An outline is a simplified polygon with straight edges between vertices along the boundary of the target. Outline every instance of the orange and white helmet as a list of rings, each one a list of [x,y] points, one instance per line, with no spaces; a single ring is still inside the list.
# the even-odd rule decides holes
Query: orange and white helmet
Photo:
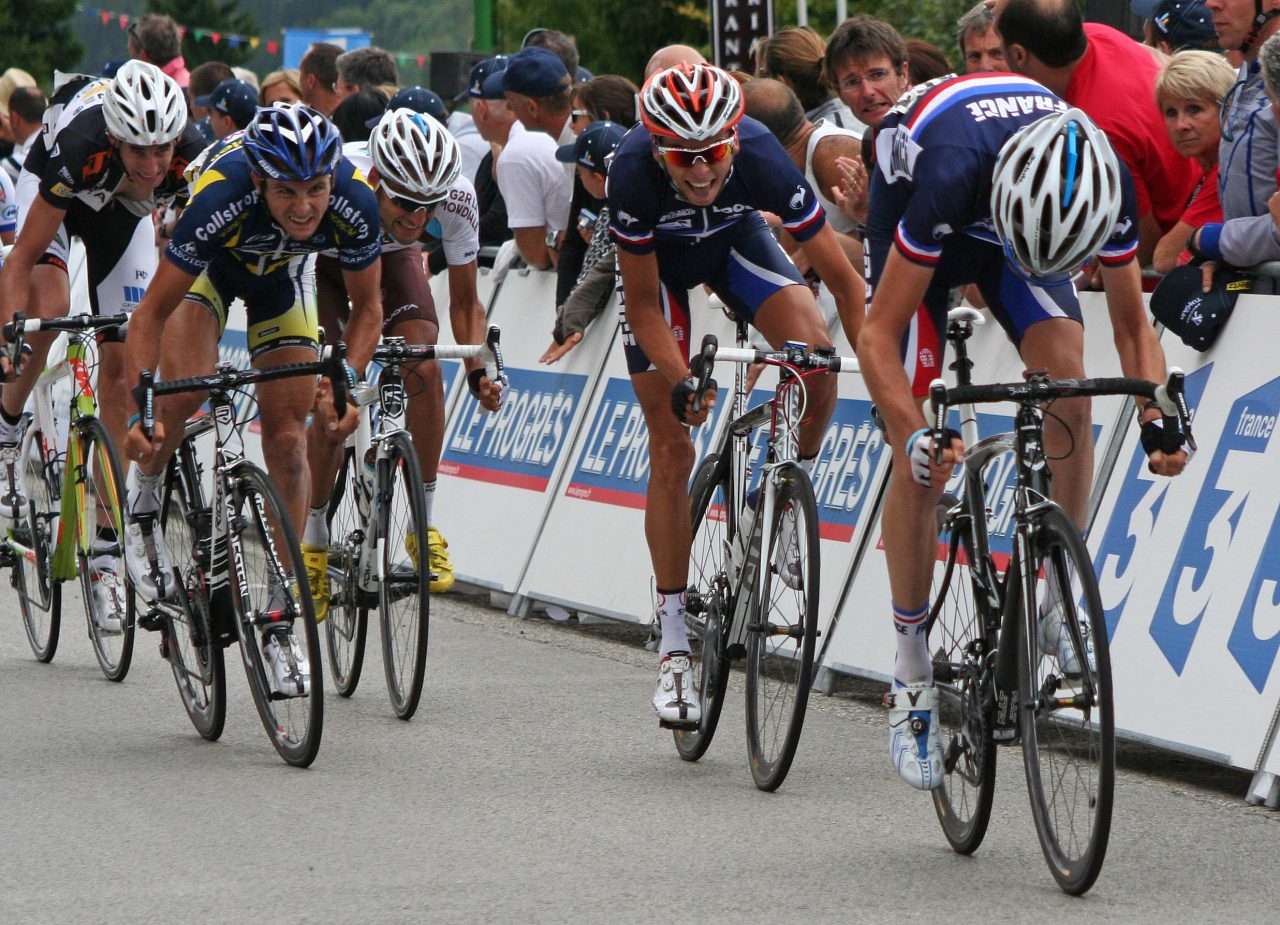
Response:
[[[643,124],[654,135],[697,141],[705,141],[736,125],[743,116],[744,101],[740,86],[729,73],[712,64],[682,64],[656,72],[646,81],[640,93],[640,111]]]

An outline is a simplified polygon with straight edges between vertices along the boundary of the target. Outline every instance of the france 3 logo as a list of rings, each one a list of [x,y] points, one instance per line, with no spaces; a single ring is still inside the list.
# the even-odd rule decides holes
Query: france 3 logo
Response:
[[[1215,442],[1204,431],[1197,434],[1203,445],[1213,447],[1211,458],[1197,457],[1183,476],[1173,480],[1149,475],[1141,449],[1136,450],[1124,475],[1125,481],[1095,559],[1111,636],[1132,603],[1135,619],[1147,618],[1137,601],[1156,599],[1148,634],[1175,673],[1181,676],[1207,620],[1232,621],[1226,651],[1255,690],[1263,692],[1280,647],[1280,483],[1276,476],[1276,454],[1269,452],[1280,406],[1279,377],[1234,399]],[[1187,398],[1193,410],[1200,405],[1212,376],[1212,363],[1187,378]],[[1189,513],[1173,500],[1183,479],[1204,479]],[[1170,562],[1169,549],[1176,540],[1177,546]]]
[[[461,402],[447,433],[440,468],[445,474],[540,492],[545,491],[567,444],[575,432],[575,420],[582,405],[587,376],[526,369],[509,369],[511,388],[499,413],[490,413],[468,396]]]

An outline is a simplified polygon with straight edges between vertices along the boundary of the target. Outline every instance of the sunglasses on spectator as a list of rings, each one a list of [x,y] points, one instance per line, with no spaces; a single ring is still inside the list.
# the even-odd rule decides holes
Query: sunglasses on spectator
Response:
[[[393,204],[404,211],[411,213],[422,211],[431,212],[446,200],[447,196],[426,200],[417,200],[403,193],[394,191],[384,180],[380,180],[378,186],[388,197]]]
[[[690,149],[657,145],[657,151],[666,164],[683,169],[692,169],[700,159],[708,164],[718,163],[726,158],[732,150],[736,134],[702,148]]]

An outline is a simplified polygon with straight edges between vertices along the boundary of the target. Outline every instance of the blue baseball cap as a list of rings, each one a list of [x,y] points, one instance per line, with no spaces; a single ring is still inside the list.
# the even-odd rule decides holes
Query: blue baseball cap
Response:
[[[580,65],[576,68],[575,82],[587,82],[593,79],[594,75],[587,69]]]
[[[195,105],[215,110],[224,115],[229,116],[238,128],[245,128],[253,118],[257,110],[258,102],[258,91],[248,82],[234,78],[229,78],[219,83],[208,96],[197,97],[194,101]]]
[[[1133,13],[1145,20],[1153,18],[1157,9],[1160,5],[1161,0],[1130,0],[1129,6]]]
[[[505,70],[487,77],[481,90],[486,98],[498,98],[491,94],[510,92],[534,98],[545,98],[567,91],[571,84],[567,69],[558,57],[543,47],[526,47],[510,57]]]
[[[444,102],[434,91],[418,86],[400,89],[391,97],[386,109],[392,111],[402,108],[407,108],[417,113],[427,115],[442,124],[446,124],[448,117]],[[379,116],[366,121],[366,127],[374,128],[383,116]]]
[[[508,66],[509,56],[505,55],[498,55],[479,62],[473,67],[470,75],[468,88],[464,93],[472,98],[483,99],[505,99],[500,86],[493,93],[485,93],[485,84],[488,78],[503,71]]]
[[[1205,0],[1162,0],[1151,17],[1157,36],[1169,43],[1173,50],[1218,48],[1218,40],[1210,11],[1206,7]]]
[[[626,129],[614,122],[605,120],[590,123],[572,144],[564,145],[557,148],[556,157],[558,161],[579,165],[596,172],[603,173],[607,171],[608,159],[618,147],[626,133]]]

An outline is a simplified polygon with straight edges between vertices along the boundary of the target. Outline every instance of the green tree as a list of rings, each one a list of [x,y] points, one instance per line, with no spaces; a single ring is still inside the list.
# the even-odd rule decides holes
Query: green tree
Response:
[[[861,13],[883,19],[890,23],[906,38],[924,39],[942,50],[954,67],[960,67],[959,52],[955,37],[955,22],[978,0],[915,0],[911,3],[903,3],[899,0],[855,0],[847,5],[850,15]],[[809,0],[808,9],[810,26],[826,38],[836,27],[835,0]],[[775,0],[775,29],[796,23],[796,0]]]
[[[70,17],[76,14],[77,0],[39,0],[33,12],[28,4],[0,3],[0,48],[7,49],[10,62],[26,70],[41,83],[46,91],[50,90],[54,68],[65,69],[81,57],[84,48],[75,38]]]
[[[253,16],[241,8],[241,0],[147,0],[148,12],[168,15],[187,29],[182,44],[182,52],[188,68],[193,68],[207,61],[221,61],[233,66],[240,65],[250,56],[252,49],[247,43],[235,45],[226,37],[232,34],[247,36],[257,35],[257,25]],[[215,44],[211,37],[217,32],[220,40]]]

